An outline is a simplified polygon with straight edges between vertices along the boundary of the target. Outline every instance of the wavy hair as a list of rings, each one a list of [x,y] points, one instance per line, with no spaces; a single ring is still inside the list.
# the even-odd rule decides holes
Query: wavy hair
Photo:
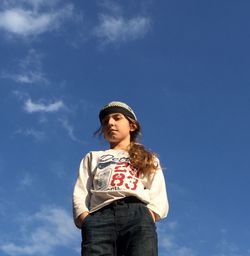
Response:
[[[138,172],[144,176],[148,176],[152,173],[156,171],[158,164],[156,160],[156,154],[153,152],[145,148],[146,147],[142,144],[138,143],[138,138],[141,137],[141,127],[138,121],[135,120],[127,116],[125,116],[129,122],[129,123],[133,125],[135,129],[134,131],[130,132],[130,144],[127,151],[128,151],[129,155],[130,162],[133,168],[138,171]],[[103,135],[103,128],[102,126],[93,134],[95,135],[99,135],[99,136]]]

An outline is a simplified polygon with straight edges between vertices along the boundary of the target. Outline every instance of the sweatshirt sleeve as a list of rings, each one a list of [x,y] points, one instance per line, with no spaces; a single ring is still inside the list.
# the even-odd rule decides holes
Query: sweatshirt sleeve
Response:
[[[156,220],[159,220],[166,217],[168,213],[169,209],[169,205],[168,200],[166,186],[164,175],[162,170],[160,164],[159,160],[157,159],[158,164],[158,168],[152,176],[153,176],[150,182],[149,186],[150,202],[147,206],[152,211],[157,214],[157,216]]]
[[[91,167],[90,165],[91,155],[89,152],[82,160],[80,164],[78,176],[74,187],[73,196],[73,216],[76,227],[80,227],[80,223],[77,223],[77,219],[80,214],[86,211],[89,211],[90,197],[90,190],[92,186]]]

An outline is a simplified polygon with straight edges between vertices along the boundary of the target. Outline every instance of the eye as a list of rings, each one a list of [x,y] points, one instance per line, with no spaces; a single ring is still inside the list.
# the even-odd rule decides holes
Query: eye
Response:
[[[107,125],[109,119],[108,118],[104,118],[101,123],[103,125]]]
[[[118,116],[114,116],[114,118],[116,121],[121,119],[123,117],[120,115],[116,115]]]

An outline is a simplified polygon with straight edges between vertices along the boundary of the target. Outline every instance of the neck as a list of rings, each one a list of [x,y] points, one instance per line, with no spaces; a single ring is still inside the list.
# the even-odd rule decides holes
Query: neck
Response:
[[[130,144],[131,143],[122,143],[114,144],[110,143],[110,149],[123,150],[128,151]]]

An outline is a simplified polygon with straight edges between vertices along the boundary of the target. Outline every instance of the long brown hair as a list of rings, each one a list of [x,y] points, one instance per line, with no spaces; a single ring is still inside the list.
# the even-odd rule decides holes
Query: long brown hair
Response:
[[[131,124],[134,126],[135,130],[130,133],[130,144],[128,150],[131,166],[141,174],[144,176],[147,176],[156,171],[158,165],[156,161],[156,154],[153,152],[145,148],[146,147],[142,144],[138,143],[138,137],[141,137],[141,127],[138,121],[135,120],[127,116],[125,116],[129,122]],[[102,126],[93,134],[96,135],[103,135],[103,131]]]

